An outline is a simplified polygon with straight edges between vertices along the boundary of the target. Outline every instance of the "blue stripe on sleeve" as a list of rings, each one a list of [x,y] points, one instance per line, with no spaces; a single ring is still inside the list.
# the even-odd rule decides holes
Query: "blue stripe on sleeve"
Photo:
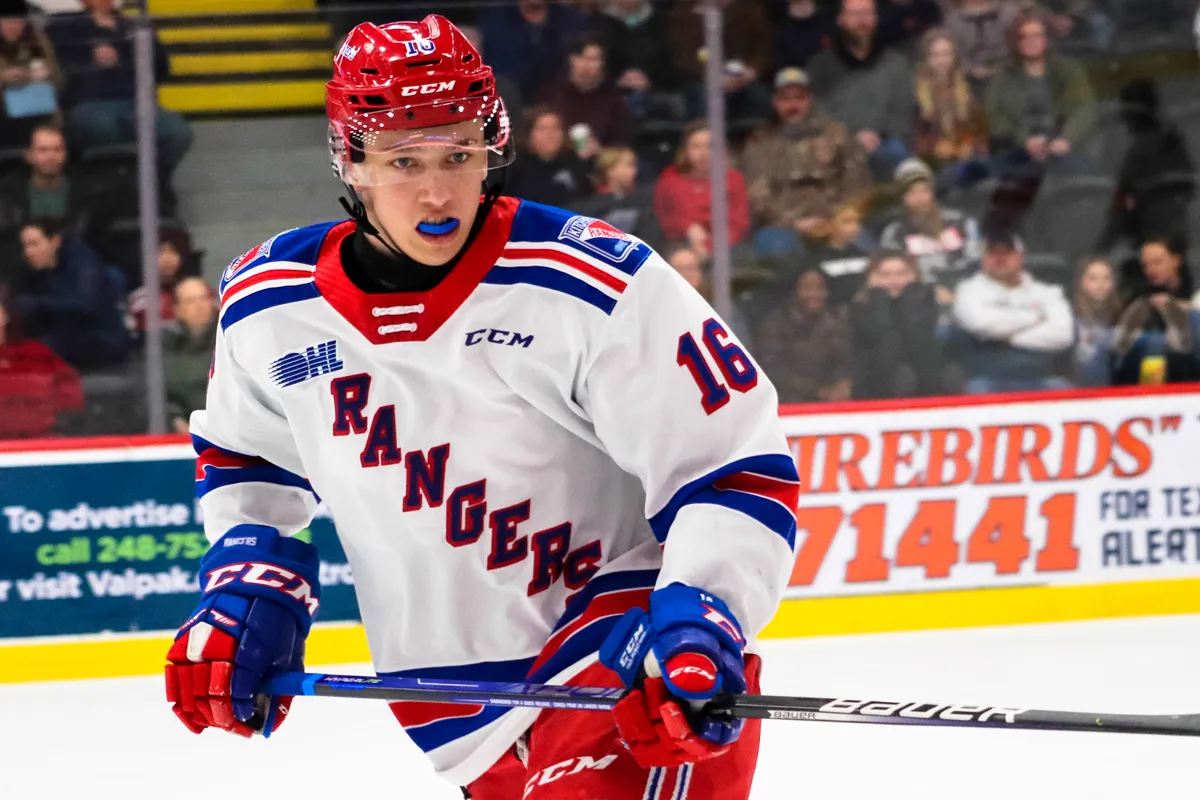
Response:
[[[800,480],[794,458],[781,453],[748,457],[727,464],[682,486],[665,506],[648,520],[658,542],[665,542],[669,531],[680,509],[685,505],[703,503],[718,505],[738,511],[754,519],[779,535],[794,549],[796,527],[794,514],[773,501],[743,492],[716,490],[712,484],[727,476],[742,472],[748,472],[793,482]]]
[[[610,314],[615,307],[616,300],[587,283],[556,269],[539,266],[526,266],[522,267],[493,267],[483,279],[482,283],[501,285],[529,284],[572,296],[598,308],[606,314]]]
[[[220,317],[221,330],[226,330],[234,324],[254,314],[278,306],[313,299],[320,295],[314,281],[302,284],[271,287],[257,290],[235,300],[225,308]]]

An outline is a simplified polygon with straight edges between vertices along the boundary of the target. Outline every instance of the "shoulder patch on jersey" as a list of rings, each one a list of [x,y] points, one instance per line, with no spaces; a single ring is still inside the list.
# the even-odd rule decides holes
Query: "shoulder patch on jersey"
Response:
[[[570,218],[563,227],[558,236],[559,240],[574,243],[601,258],[614,264],[626,261],[630,256],[636,253],[638,244],[644,244],[636,237],[621,231],[610,224],[600,219],[579,215]]]
[[[514,220],[509,244],[544,243],[558,244],[588,256],[614,268],[628,276],[633,276],[652,252],[651,248],[638,238],[622,231],[605,221],[530,201],[522,201]]]
[[[231,262],[223,273],[219,288],[219,294],[223,296],[228,285],[249,270],[256,269],[265,264],[276,262],[287,262],[311,266],[315,265],[320,251],[320,247],[330,229],[341,222],[326,222],[282,232],[251,249]]]

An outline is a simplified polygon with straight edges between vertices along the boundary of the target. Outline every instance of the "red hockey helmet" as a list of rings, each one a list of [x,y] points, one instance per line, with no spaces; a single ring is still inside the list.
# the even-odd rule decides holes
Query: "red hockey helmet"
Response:
[[[355,187],[406,182],[432,169],[468,171],[493,169],[511,163],[514,155],[510,123],[502,101],[497,94],[492,69],[484,64],[476,48],[453,23],[438,15],[430,15],[420,22],[396,22],[380,26],[363,22],[350,32],[334,60],[334,76],[327,84],[326,101],[333,165],[341,180]],[[442,148],[431,152],[412,148]]]

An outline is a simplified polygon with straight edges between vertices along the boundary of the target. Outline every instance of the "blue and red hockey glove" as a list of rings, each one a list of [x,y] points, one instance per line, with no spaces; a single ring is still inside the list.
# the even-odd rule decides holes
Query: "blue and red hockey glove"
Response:
[[[600,662],[616,672],[631,692],[613,708],[618,731],[630,752],[643,768],[673,767],[721,755],[740,736],[743,720],[719,720],[704,714],[703,705],[720,693],[736,694],[747,691],[743,651],[745,639],[733,614],[719,598],[694,587],[675,582],[650,594],[648,613],[640,609],[628,610],[599,649]]]
[[[268,737],[285,719],[292,697],[261,697],[255,693],[265,675],[279,671],[302,671],[306,638],[319,603],[319,562],[315,547],[302,541],[281,536],[275,528],[246,524],[232,527],[200,560],[201,603],[181,628],[167,655],[166,693],[176,715],[195,734],[212,726],[248,737],[259,731]]]

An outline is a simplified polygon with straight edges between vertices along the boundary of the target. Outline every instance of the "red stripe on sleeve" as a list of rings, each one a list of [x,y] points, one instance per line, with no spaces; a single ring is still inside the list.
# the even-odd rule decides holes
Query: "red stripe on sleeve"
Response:
[[[740,472],[721,478],[713,483],[714,488],[725,491],[736,491],[753,494],[779,502],[794,511],[798,507],[799,493],[799,483],[746,472]]]
[[[543,259],[570,267],[600,282],[619,293],[623,293],[627,286],[626,282],[572,255],[555,250],[539,248],[506,248],[503,252],[503,257],[518,259]]]

